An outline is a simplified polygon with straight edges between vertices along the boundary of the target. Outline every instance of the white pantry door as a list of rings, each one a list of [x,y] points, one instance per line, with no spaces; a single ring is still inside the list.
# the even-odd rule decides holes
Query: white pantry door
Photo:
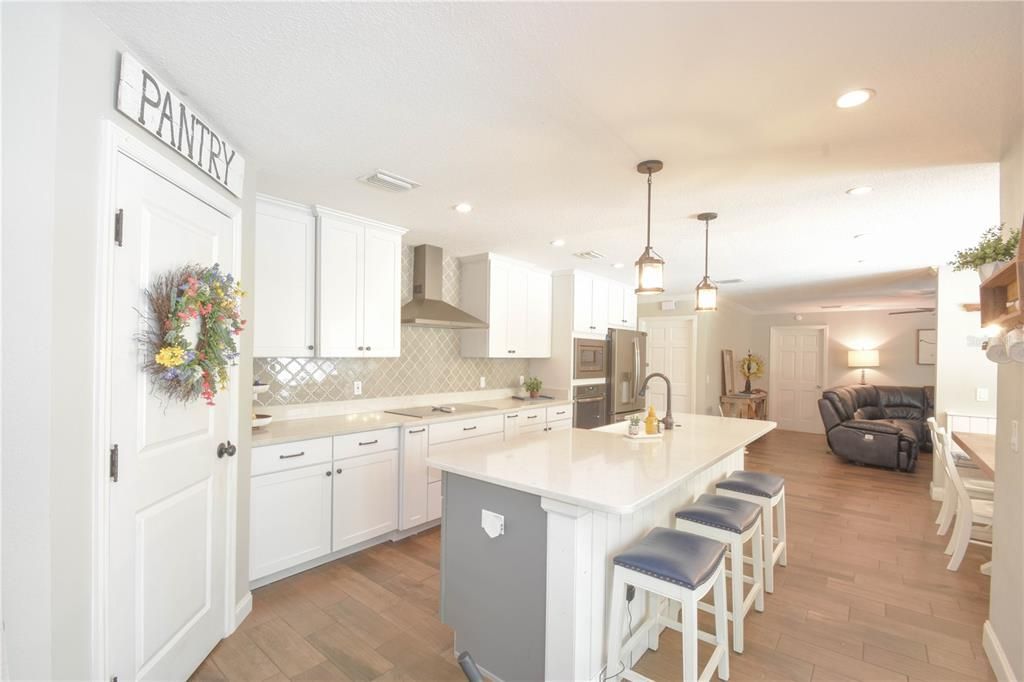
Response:
[[[773,327],[770,334],[771,352],[769,372],[770,383],[769,406],[771,419],[777,422],[780,429],[823,434],[823,428],[817,404],[825,382],[827,328],[817,327],[794,326],[790,327]]]
[[[199,400],[187,406],[166,402],[139,368],[143,359],[135,337],[142,328],[139,312],[147,310],[143,292],[156,276],[187,263],[210,265],[219,262],[223,270],[232,271],[232,219],[124,155],[118,155],[117,207],[123,211],[123,246],[114,248],[111,339],[111,438],[119,447],[118,481],[110,483],[109,607],[108,672],[122,681],[138,679],[186,680],[225,633],[225,536],[227,457],[218,458],[218,447],[229,435],[229,395],[220,392],[213,408]]]
[[[672,401],[673,413],[692,413],[694,409],[694,382],[696,355],[695,332],[695,318],[686,316],[678,317],[650,318],[641,319],[641,331],[647,331],[647,367],[644,375],[659,372],[669,377],[672,384]],[[654,405],[656,411],[661,413],[665,410],[667,393],[665,383],[659,379],[652,379],[648,386],[648,396],[647,405]]]

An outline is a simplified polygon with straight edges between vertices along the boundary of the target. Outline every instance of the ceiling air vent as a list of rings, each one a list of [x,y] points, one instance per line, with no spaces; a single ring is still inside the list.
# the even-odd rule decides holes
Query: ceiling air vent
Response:
[[[605,258],[605,255],[597,251],[593,250],[583,251],[574,253],[573,255],[578,258],[584,260],[597,260]]]
[[[389,191],[398,192],[405,192],[419,187],[421,184],[388,171],[378,169],[373,173],[358,179],[364,182]]]

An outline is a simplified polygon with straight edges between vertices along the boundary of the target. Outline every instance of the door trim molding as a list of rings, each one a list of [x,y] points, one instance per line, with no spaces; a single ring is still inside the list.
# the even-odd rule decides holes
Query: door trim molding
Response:
[[[776,338],[780,330],[804,329],[809,330],[818,330],[822,331],[823,352],[821,358],[821,367],[822,387],[826,386],[828,379],[828,367],[829,329],[828,324],[822,325],[779,325],[770,327],[769,344],[769,359],[768,372],[769,376],[768,409],[768,419],[777,422],[777,388],[773,368],[777,343]]]
[[[698,335],[699,315],[650,316],[638,317],[637,331],[647,332],[647,322],[665,320],[687,320],[692,322],[691,343],[691,363],[690,413],[696,415],[698,378],[697,372],[698,360]],[[648,360],[650,356],[648,352]]]
[[[109,679],[108,658],[109,551],[110,547],[109,521],[110,483],[107,470],[111,442],[110,423],[111,390],[109,377],[112,340],[113,253],[112,217],[116,208],[117,179],[119,156],[123,155],[184,190],[232,220],[234,275],[242,280],[242,207],[240,201],[230,199],[159,150],[111,121],[104,121],[101,131],[101,152],[97,180],[101,187],[96,219],[97,250],[95,275],[96,281],[93,338],[95,348],[92,389],[93,425],[91,494],[92,502],[91,544],[92,548],[91,611],[91,679]],[[238,464],[236,458],[231,458],[226,473],[224,627],[225,636],[236,628],[236,613],[244,613],[235,599]],[[237,443],[239,430],[240,390],[229,393],[229,437]],[[239,372],[236,366],[229,369],[229,381],[238,386]]]

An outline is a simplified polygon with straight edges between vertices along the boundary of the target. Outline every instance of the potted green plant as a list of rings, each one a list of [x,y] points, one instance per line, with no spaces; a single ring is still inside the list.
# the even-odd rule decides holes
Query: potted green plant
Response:
[[[531,399],[536,399],[538,396],[543,384],[541,380],[537,377],[528,377],[524,383],[524,389],[528,392]]]
[[[1011,230],[1005,241],[1002,236],[1002,224],[998,227],[992,227],[984,232],[978,244],[974,247],[958,251],[950,262],[955,271],[970,270],[977,270],[982,281],[986,279],[1005,263],[1013,260],[1019,243],[1021,234],[1020,230]]]

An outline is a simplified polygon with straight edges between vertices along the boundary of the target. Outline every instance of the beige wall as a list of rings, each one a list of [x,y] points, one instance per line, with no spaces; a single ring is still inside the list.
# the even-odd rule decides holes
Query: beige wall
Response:
[[[753,352],[765,358],[770,373],[770,329],[774,326],[829,325],[828,373],[826,387],[860,383],[860,371],[847,367],[847,351],[861,346],[879,349],[880,366],[866,371],[866,382],[881,385],[914,386],[935,385],[935,366],[916,364],[916,329],[935,329],[935,314],[888,315],[885,311],[832,312],[803,314],[801,320],[796,320],[793,314],[758,315],[753,318],[751,343]],[[760,383],[767,389],[767,375]]]
[[[3,246],[4,380],[3,425],[2,565],[5,666],[10,679],[90,679],[93,648],[91,637],[93,569],[93,483],[99,466],[95,453],[93,363],[97,352],[93,331],[97,301],[97,217],[106,178],[100,178],[104,122],[113,121],[191,174],[197,170],[114,109],[121,41],[79,4],[1,4],[4,94],[3,103],[3,168],[3,193]],[[239,416],[239,469],[242,482],[248,480],[249,405],[243,404]],[[240,384],[251,384],[251,337],[243,334]],[[252,265],[250,216],[243,224],[243,282]],[[238,541],[238,574],[247,580],[247,535],[243,530]],[[239,487],[239,527],[247,528],[247,484]],[[242,201],[251,216],[252,197]]]
[[[746,311],[725,301],[720,301],[719,311],[712,313],[693,313],[694,302],[692,297],[676,299],[676,310],[662,311],[659,303],[641,303],[638,308],[639,317],[652,317],[697,315],[697,368],[695,380],[695,396],[696,412],[702,414],[718,414],[719,397],[722,392],[721,383],[721,350],[730,348],[734,350],[738,359],[740,351],[745,351],[750,338],[751,326],[751,315]]]
[[[998,367],[997,467],[989,624],[1008,661],[1014,679],[1024,679],[1024,494],[1024,459],[1021,452],[1012,452],[1010,446],[1011,424],[1015,421],[1020,429],[1024,429],[1024,364],[1012,363]],[[1008,228],[1020,226],[1024,217],[1024,116],[1024,71],[1021,67],[1024,60],[1018,55],[1018,101],[1015,123],[1000,166],[1001,197],[1001,218]],[[1020,43],[1024,45],[1024,22],[1022,22]],[[991,658],[993,654],[991,647],[987,647]]]

